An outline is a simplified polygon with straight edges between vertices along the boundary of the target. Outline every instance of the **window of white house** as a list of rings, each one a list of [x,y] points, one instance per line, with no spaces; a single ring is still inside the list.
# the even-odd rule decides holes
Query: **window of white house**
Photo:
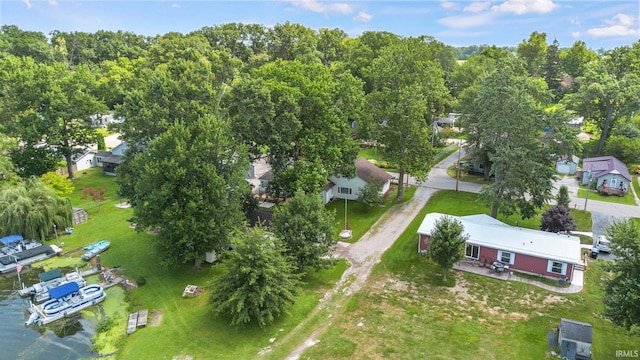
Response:
[[[471,244],[466,244],[465,251],[465,256],[471,258],[475,259],[479,259],[479,246]]]
[[[497,257],[497,260],[503,263],[513,265],[515,260],[515,253],[508,252],[500,250],[499,249]]]
[[[566,275],[567,268],[567,264],[562,262],[550,260],[548,262],[548,266],[547,271],[553,273],[562,275]]]
[[[351,188],[343,187],[339,187],[338,189],[338,193],[343,194],[350,194],[352,193],[352,189]]]

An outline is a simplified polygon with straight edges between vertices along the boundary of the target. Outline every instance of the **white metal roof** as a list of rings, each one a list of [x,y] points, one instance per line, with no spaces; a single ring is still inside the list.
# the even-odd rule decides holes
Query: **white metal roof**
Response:
[[[580,241],[579,237],[510,226],[483,214],[460,217],[437,213],[428,213],[418,229],[418,233],[427,235],[431,234],[437,220],[443,216],[449,216],[458,220],[463,224],[465,233],[469,235],[468,243],[511,252],[576,264],[582,264],[581,257]]]

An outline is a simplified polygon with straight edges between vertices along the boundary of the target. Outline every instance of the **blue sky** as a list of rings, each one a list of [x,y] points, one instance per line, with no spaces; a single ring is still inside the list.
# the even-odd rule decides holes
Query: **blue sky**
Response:
[[[342,29],[354,38],[365,31],[388,31],[404,36],[430,35],[446,44],[457,46],[488,44],[497,45],[517,45],[533,31],[545,32],[549,43],[556,37],[562,47],[569,47],[577,40],[582,40],[593,50],[633,44],[639,37],[640,0],[514,0],[480,1],[437,0],[427,1],[377,1],[303,0],[212,1],[204,0],[181,1],[167,0],[122,1],[20,0],[1,0],[0,5],[0,24],[14,24],[25,30],[39,31],[48,34],[53,30],[94,32],[98,30],[123,30],[151,36],[172,31],[187,33],[205,26],[234,22],[262,24],[269,27],[288,21],[299,23],[316,30],[322,27]]]

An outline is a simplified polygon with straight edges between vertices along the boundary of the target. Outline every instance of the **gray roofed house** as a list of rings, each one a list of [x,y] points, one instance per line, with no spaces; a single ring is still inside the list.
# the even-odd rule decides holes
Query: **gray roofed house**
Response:
[[[329,177],[329,181],[322,191],[323,202],[327,203],[333,199],[344,199],[353,200],[357,199],[360,189],[372,181],[377,181],[381,186],[380,194],[384,194],[389,191],[392,176],[372,163],[368,160],[364,158],[358,158],[355,162],[355,177],[351,178],[347,178],[339,175],[333,175]]]
[[[623,162],[612,156],[604,156],[600,157],[583,159],[583,167],[582,184],[587,184],[591,181],[596,181],[596,189],[607,191],[616,191],[622,194],[626,194],[628,190],[628,185],[632,180],[627,167]]]
[[[587,360],[591,358],[592,335],[592,328],[591,324],[576,321],[567,319],[562,319],[558,328],[558,343],[560,347],[560,356],[572,360]]]

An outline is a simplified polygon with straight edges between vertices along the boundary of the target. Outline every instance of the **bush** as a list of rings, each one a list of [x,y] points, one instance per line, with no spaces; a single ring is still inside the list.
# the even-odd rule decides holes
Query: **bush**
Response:
[[[144,277],[140,276],[136,279],[136,282],[138,286],[142,286],[146,284],[146,279]]]
[[[96,325],[95,330],[97,334],[109,331],[115,324],[115,320],[114,319],[110,317],[106,317]]]

